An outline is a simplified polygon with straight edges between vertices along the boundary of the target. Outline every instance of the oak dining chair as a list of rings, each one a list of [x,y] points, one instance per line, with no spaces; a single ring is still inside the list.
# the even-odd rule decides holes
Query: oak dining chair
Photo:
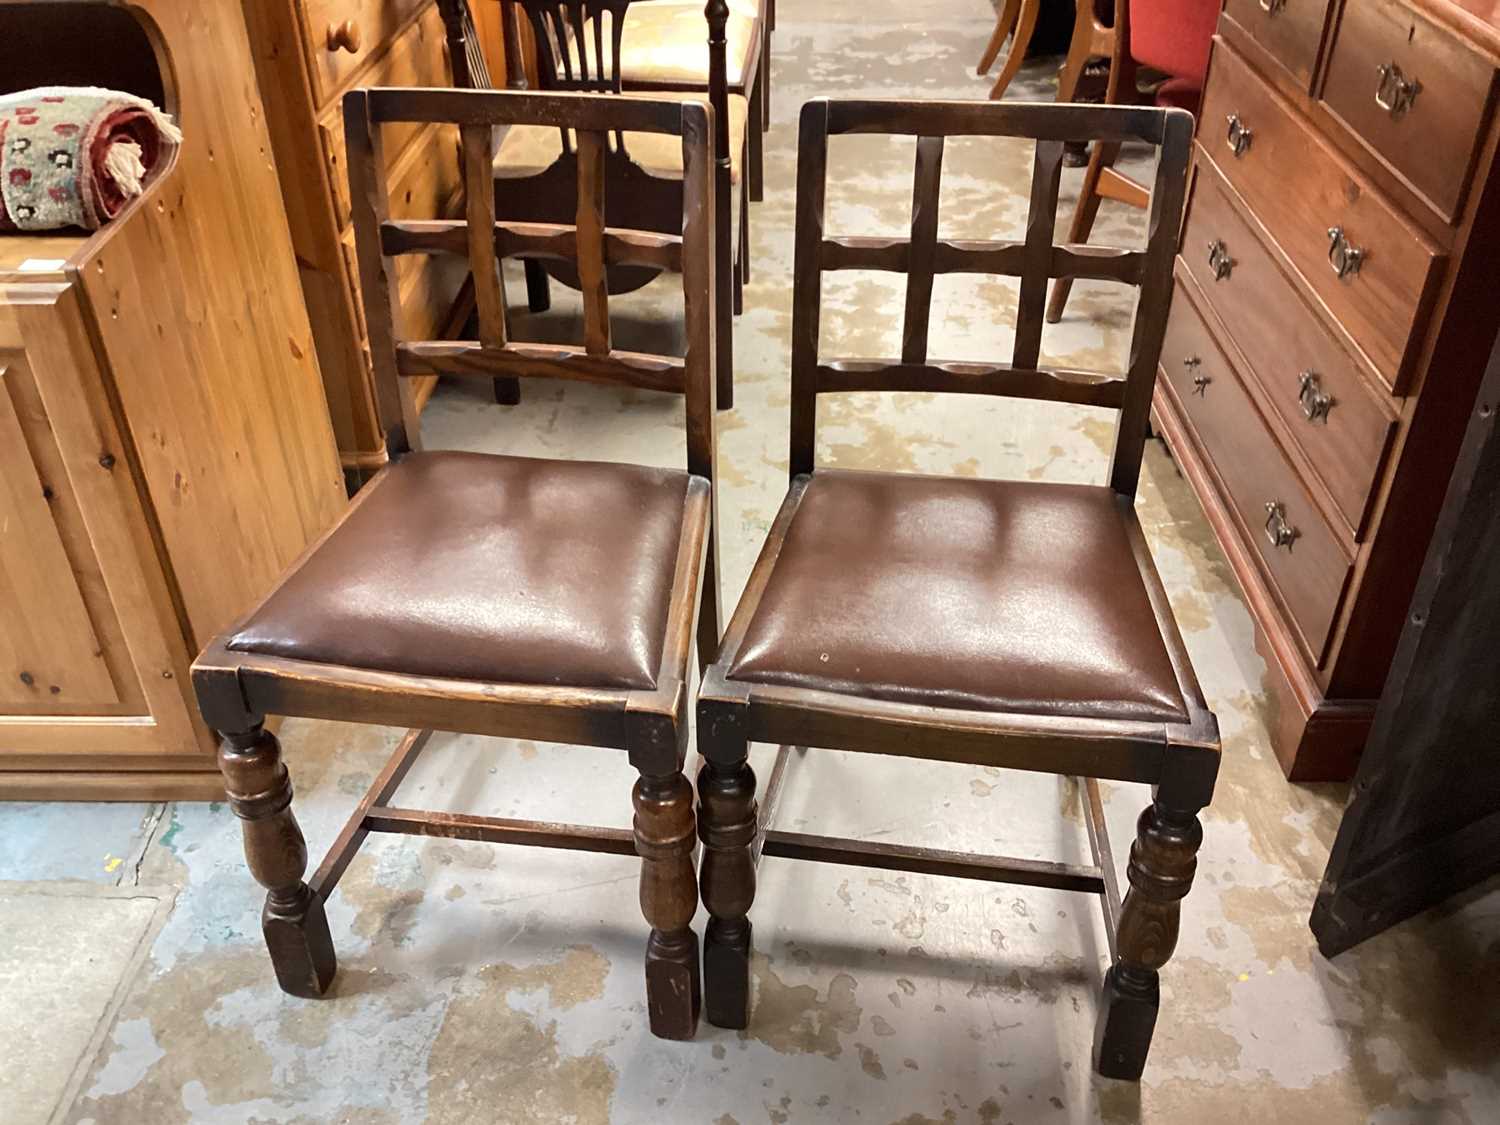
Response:
[[[805,105],[800,120],[792,330],[790,484],[698,698],[700,886],[709,915],[704,948],[706,1016],[718,1026],[747,1027],[755,870],[764,855],[1092,892],[1101,897],[1111,953],[1096,1025],[1094,1065],[1105,1076],[1134,1079],[1141,1075],[1158,1007],[1158,972],[1170,957],[1202,834],[1196,814],[1210,800],[1219,761],[1218,724],[1203,699],[1133,507],[1164,327],[1192,128],[1186,112],[1143,108],[823,99]],[[795,748],[817,747],[1084,777],[1092,865],[1039,862],[776,830],[771,818]],[[824,469],[815,464],[817,399],[821,394],[897,390],[996,396],[1113,408],[1119,419],[1107,483],[1095,486]],[[1145,250],[1053,244],[1064,144],[1128,140],[1154,146],[1158,157]],[[944,142],[957,135],[1036,140],[1029,213],[1023,241],[953,241],[937,237]],[[910,238],[837,236],[824,229],[829,136],[855,133],[915,137],[916,156]],[[1125,377],[1057,368],[1040,361],[1047,280],[1063,276],[1099,278],[1139,288]],[[1004,275],[1021,279],[1014,346],[1009,363],[950,362],[929,357],[929,316],[935,274]],[[907,275],[900,358],[821,358],[818,351],[824,272],[879,269]],[[1155,796],[1139,820],[1127,870],[1130,891],[1120,903],[1097,778],[1152,784]],[[761,803],[747,755],[751,741],[781,745]]]
[[[640,904],[650,928],[645,961],[650,1029],[666,1039],[693,1036],[700,1006],[692,790],[684,774],[694,636],[700,662],[713,658],[718,636],[718,571],[713,517],[715,466],[712,116],[703,103],[604,96],[389,88],[350,91],[343,104],[359,270],[381,421],[391,462],[362,489],[338,522],[287,571],[262,602],[209,643],[192,668],[202,715],[222,736],[219,759],[252,874],[268,890],[262,926],[280,987],[307,998],[327,992],[337,964],[324,905],[368,834],[384,832],[640,856]],[[410,379],[438,373],[482,378],[521,373],[680,393],[685,401],[686,470],[423,449]],[[433,729],[624,750],[636,771],[633,831],[408,809],[395,798]],[[303,716],[410,728],[309,881],[307,849],[292,810],[292,785],[266,715]],[[494,130],[502,125],[572,129],[577,153],[574,213],[568,223],[515,222],[496,214],[491,179]],[[390,218],[381,130],[398,121],[455,126],[463,135],[465,218]],[[621,129],[675,139],[684,170],[678,234],[607,228],[603,150]],[[401,339],[395,263],[406,253],[467,256],[475,286],[478,340]],[[679,271],[682,279],[687,345],[682,357],[621,351],[612,346],[605,268],[617,264]],[[508,339],[501,260],[520,256],[572,262],[583,282],[582,344],[532,344]]]
[[[740,190],[747,149],[747,99],[728,92],[725,29],[730,13],[722,0],[699,12],[699,34],[710,62],[708,89],[653,93],[631,91],[630,98],[706,100],[714,109],[712,147],[715,196],[717,399],[720,410],[733,406],[733,318],[741,308],[748,239],[747,194]],[[567,91],[625,95],[623,37],[631,9],[647,0],[507,0],[527,22],[541,91]],[[681,147],[656,133],[620,131],[614,132],[599,155],[608,189],[610,226],[670,234],[680,229],[683,171]],[[496,143],[493,170],[497,209],[517,219],[552,223],[566,219],[580,155],[567,130],[511,124]],[[456,87],[474,89],[490,88],[491,82],[467,0],[440,0]],[[581,283],[570,263],[524,258],[529,305],[537,312],[549,305],[547,274],[577,289]],[[660,273],[661,267],[612,264],[604,277],[610,293],[618,295],[643,286]],[[523,60],[509,66],[508,82],[524,81]]]

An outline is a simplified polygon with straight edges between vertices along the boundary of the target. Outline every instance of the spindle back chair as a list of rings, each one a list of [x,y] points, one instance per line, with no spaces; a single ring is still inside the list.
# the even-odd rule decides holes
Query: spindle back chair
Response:
[[[220,759],[253,874],[268,890],[264,931],[281,988],[304,997],[324,994],[336,968],[323,906],[368,832],[389,832],[640,855],[642,909],[653,929],[646,949],[648,1005],[653,1032],[672,1039],[692,1036],[699,1008],[691,788],[683,776],[694,635],[702,663],[716,652],[719,620],[713,512],[715,472],[713,182],[709,111],[700,103],[586,95],[371,88],[346,95],[344,114],[359,267],[381,421],[391,462],[365,486],[338,524],[291,567],[264,600],[209,644],[193,667],[203,717],[224,736]],[[526,373],[678,392],[685,403],[687,470],[423,450],[410,378],[435,373],[485,377]],[[623,749],[638,771],[633,832],[395,807],[395,792],[434,729]],[[273,713],[411,727],[313,877],[305,883],[306,848],[290,807],[292,792],[277,740],[262,724]],[[568,224],[516,222],[496,216],[490,169],[496,127],[518,124],[571,128],[576,134],[576,206]],[[607,228],[602,155],[608,134],[624,128],[680,138],[684,168],[679,231],[668,234]],[[464,219],[391,219],[380,132],[394,122],[438,123],[460,129],[467,190]],[[676,270],[682,275],[687,344],[683,357],[620,351],[612,345],[604,270],[614,262]],[[516,256],[574,262],[585,287],[583,341],[576,345],[519,343],[508,338],[501,261]],[[477,340],[402,339],[395,262],[411,253],[467,256],[474,281]]]
[[[634,0],[508,0],[526,19],[534,45],[540,91],[622,94],[621,47],[626,13]],[[743,129],[731,136],[724,33],[729,8],[722,2],[708,5],[704,27],[710,61],[707,100],[713,110],[712,137],[715,185],[716,335],[719,408],[730,409],[733,398],[732,326],[742,274],[735,260],[731,144],[744,148]],[[611,131],[598,155],[611,204],[607,218],[611,226],[670,234],[679,231],[682,179],[672,158],[660,159],[659,136],[623,128]],[[534,222],[567,223],[571,217],[568,204],[580,157],[570,129],[557,129],[555,157],[544,167],[518,174],[504,165],[509,150],[502,136],[493,185],[499,212]],[[480,46],[468,0],[440,0],[457,88],[488,89],[492,80]],[[643,286],[662,271],[660,266],[615,262],[606,270],[605,283],[616,296]],[[534,258],[526,258],[528,299],[533,312],[548,307],[546,281]],[[573,289],[585,284],[568,262],[545,261],[546,272]],[[525,82],[519,53],[508,34],[510,82]],[[643,163],[630,153],[632,145],[651,146],[653,158]],[[739,232],[745,233],[743,200]]]
[[[800,125],[793,307],[790,487],[698,697],[699,829],[705,848],[699,882],[710,916],[704,949],[707,1018],[720,1026],[746,1026],[755,868],[763,854],[1097,893],[1102,901],[1113,963],[1106,977],[1094,1062],[1107,1076],[1140,1077],[1157,1008],[1157,971],[1169,957],[1200,834],[1196,813],[1210,798],[1218,763],[1218,728],[1204,701],[1133,509],[1166,313],[1193,126],[1185,112],[1114,107],[816,100],[804,107]],[[775,830],[770,823],[793,749],[810,746],[1084,776],[1092,865],[984,856]],[[819,394],[894,390],[990,395],[1113,408],[1120,418],[1106,487],[819,469],[815,463],[816,400]],[[1143,250],[1056,244],[1054,232],[1064,144],[1128,139],[1156,147],[1158,158],[1147,244]],[[939,239],[938,204],[945,141],[954,135],[1035,139],[1029,217],[1020,242]],[[916,156],[910,238],[844,236],[825,231],[828,137],[854,133],[914,136]],[[1102,278],[1139,287],[1125,377],[1057,368],[1040,362],[1047,281],[1064,275]],[[952,272],[1020,278],[1015,340],[1009,363],[952,362],[928,356],[933,277]],[[906,274],[900,358],[819,358],[822,273],[858,269]],[[1142,816],[1128,871],[1132,892],[1120,901],[1096,778],[1155,784],[1155,802]],[[760,810],[747,754],[751,741],[781,744]]]

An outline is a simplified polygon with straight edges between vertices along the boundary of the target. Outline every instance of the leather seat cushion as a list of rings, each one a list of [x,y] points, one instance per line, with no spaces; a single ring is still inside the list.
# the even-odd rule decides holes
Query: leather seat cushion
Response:
[[[541,174],[562,156],[561,132],[557,127],[516,125],[508,128],[495,155],[493,170],[496,177],[523,178]],[[683,175],[682,138],[668,134],[625,132],[625,148],[630,158],[646,172],[660,177],[680,179]],[[744,156],[748,102],[738,95],[729,95],[728,100],[730,123],[729,136],[732,182],[739,183]],[[621,96],[635,96],[659,99],[685,99],[706,100],[698,93],[627,92]]]
[[[696,83],[707,89],[709,64],[708,27],[703,3],[693,0],[652,0],[630,4],[625,16],[621,54],[621,78],[627,82],[647,82]],[[726,84],[731,88],[742,87],[755,40],[757,9],[745,0],[731,0],[725,31]]]
[[[370,670],[498,683],[540,684],[613,689],[650,689],[657,681],[689,478],[684,472],[606,463],[559,461],[459,452],[413,453],[384,471],[344,520],[228,641],[229,649]]]
[[[814,472],[729,674],[731,680],[809,688],[904,703],[1000,712],[1146,720],[1186,720],[1185,706],[1113,492],[1101,487],[829,470]]]

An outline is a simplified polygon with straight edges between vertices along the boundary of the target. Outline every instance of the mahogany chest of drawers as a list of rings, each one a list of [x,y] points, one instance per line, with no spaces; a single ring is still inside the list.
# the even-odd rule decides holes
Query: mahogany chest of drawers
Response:
[[[1288,776],[1302,781],[1350,777],[1367,734],[1467,419],[1500,321],[1495,263],[1500,252],[1500,176],[1496,170],[1496,77],[1500,62],[1500,5],[1478,0],[1227,0],[1215,39],[1201,113],[1175,289],[1155,401],[1158,428],[1194,488],[1247,597],[1270,673],[1275,751]]]

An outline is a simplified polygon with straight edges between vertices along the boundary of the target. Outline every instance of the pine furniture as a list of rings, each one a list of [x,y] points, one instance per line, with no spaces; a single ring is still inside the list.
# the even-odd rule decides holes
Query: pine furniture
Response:
[[[1495,76],[1500,62],[1500,11],[1491,4],[1442,0],[1227,0],[1214,42],[1195,149],[1194,170],[1155,405],[1157,425],[1201,502],[1248,601],[1268,670],[1274,751],[1290,778],[1347,779],[1367,737],[1495,331],[1493,264],[1500,247],[1500,175],[1496,174]]]
[[[338,516],[345,496],[292,251],[240,8],[233,0],[133,0],[128,4],[0,4],[0,82],[8,91],[46,84],[103,84],[151,99],[177,117],[184,140],[173,161],[120,216],[98,232],[0,235],[0,649],[0,798],[122,800],[213,799],[223,796],[212,733],[199,717],[188,678],[192,655]]]
[[[346,94],[345,128],[364,305],[390,462],[367,483],[339,523],[289,570],[269,596],[209,644],[193,666],[194,683],[206,720],[224,736],[219,758],[253,875],[268,890],[263,927],[279,984],[292,995],[321,996],[334,977],[335,957],[323,905],[368,832],[389,832],[641,855],[641,907],[652,928],[646,951],[647,998],[652,1032],[674,1040],[693,1036],[700,1006],[691,786],[684,776],[693,639],[704,662],[718,650],[718,569],[714,536],[713,167],[709,112],[699,103],[612,96],[386,88]],[[487,379],[511,372],[675,391],[685,398],[687,470],[422,450],[413,381],[436,371]],[[434,729],[623,749],[638,771],[633,832],[421,811],[393,804],[401,780]],[[359,805],[310,883],[304,881],[308,851],[291,809],[291,783],[266,717],[283,714],[405,726],[412,729]],[[503,127],[572,128],[577,146],[575,213],[570,224],[514,223],[496,214],[492,178],[495,129]],[[684,166],[679,234],[607,229],[604,148],[617,129],[678,137]],[[382,136],[416,123],[456,128],[463,136],[465,219],[393,216]],[[508,340],[501,259],[536,255],[573,260],[584,286],[582,345],[532,344]],[[687,330],[685,358],[616,351],[611,345],[606,266],[619,263],[680,271]],[[408,254],[437,254],[459,259],[473,276],[478,340],[415,339],[401,329],[398,260]]]
[[[1158,973],[1175,946],[1180,902],[1190,887],[1201,833],[1197,813],[1211,798],[1219,760],[1218,725],[1203,700],[1133,508],[1167,307],[1193,125],[1185,111],[1136,108],[816,99],[804,107],[800,122],[792,332],[790,486],[698,696],[699,831],[704,847],[700,883],[709,918],[704,951],[706,1016],[719,1027],[747,1027],[755,871],[762,854],[1098,893],[1114,958],[1104,983],[1094,1042],[1094,1066],[1105,1076],[1134,1079],[1142,1073],[1158,1006]],[[1092,866],[1038,862],[778,831],[770,820],[793,747],[813,747],[1077,775],[1086,779]],[[1087,486],[832,470],[815,465],[816,398],[823,393],[891,390],[989,395],[1111,407],[1120,415],[1107,485]],[[1064,143],[1129,141],[1159,151],[1145,251],[1053,244]],[[947,136],[1037,139],[1025,241],[952,241],[938,238],[941,163]],[[830,234],[824,224],[828,137],[852,132],[917,138],[910,239]],[[1069,274],[1140,287],[1126,377],[1042,368],[1039,359],[1047,280]],[[994,274],[1021,278],[1015,344],[1010,363],[958,363],[929,358],[929,311],[935,274]],[[900,358],[822,358],[819,353],[822,273],[855,268],[907,274]],[[1120,904],[1096,778],[1136,781],[1156,786],[1131,850],[1128,895]],[[760,814],[747,750],[752,740],[781,745]]]

